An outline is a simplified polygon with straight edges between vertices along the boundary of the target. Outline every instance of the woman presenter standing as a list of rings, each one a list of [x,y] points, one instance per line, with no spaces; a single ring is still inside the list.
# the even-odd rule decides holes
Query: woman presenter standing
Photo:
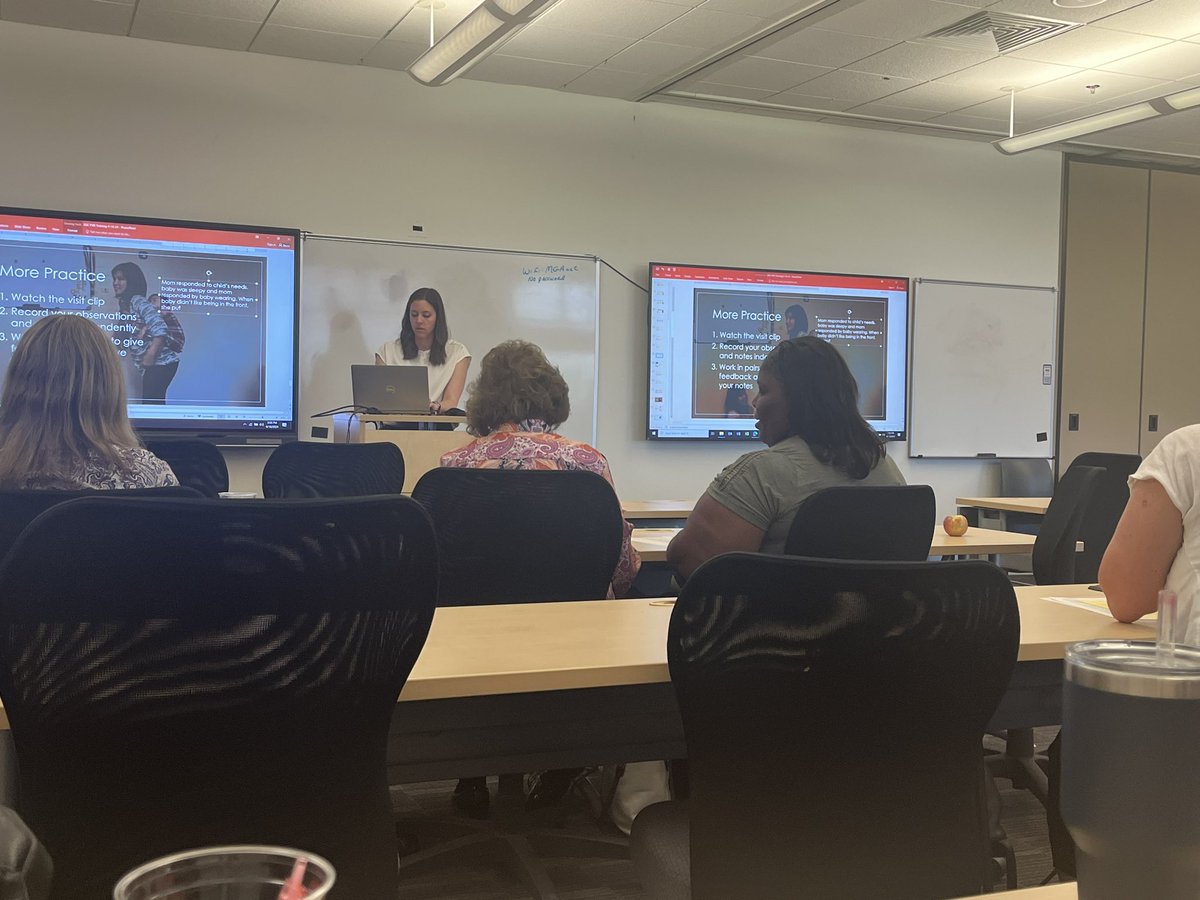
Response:
[[[431,413],[438,414],[458,407],[465,387],[471,359],[470,353],[462,343],[450,338],[443,300],[438,291],[432,288],[420,288],[413,292],[407,303],[399,337],[382,345],[375,355],[376,365],[415,365],[427,367],[429,384],[429,408]]]

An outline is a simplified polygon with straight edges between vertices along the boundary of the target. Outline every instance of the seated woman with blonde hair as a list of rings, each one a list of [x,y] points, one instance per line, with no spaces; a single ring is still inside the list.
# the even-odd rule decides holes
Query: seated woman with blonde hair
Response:
[[[110,337],[91,321],[76,315],[49,315],[28,328],[11,355],[0,400],[0,488],[65,490],[146,488],[178,485],[170,466],[142,447],[129,422],[122,368]]]

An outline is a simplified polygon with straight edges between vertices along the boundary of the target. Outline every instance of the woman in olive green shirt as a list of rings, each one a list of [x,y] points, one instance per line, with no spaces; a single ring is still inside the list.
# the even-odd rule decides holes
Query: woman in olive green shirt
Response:
[[[782,552],[798,506],[809,496],[822,488],[855,483],[867,485],[901,485],[905,483],[893,461],[886,457],[883,442],[858,411],[858,387],[839,351],[814,335],[781,341],[762,362],[754,406],[759,434],[768,449],[745,454],[718,475],[697,503],[685,526],[668,547],[667,559],[682,581],[704,561],[719,554],[734,551]]]

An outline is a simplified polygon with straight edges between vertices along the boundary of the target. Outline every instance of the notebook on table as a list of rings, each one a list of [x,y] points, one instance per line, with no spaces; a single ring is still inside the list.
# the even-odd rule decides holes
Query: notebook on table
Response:
[[[351,365],[353,404],[371,414],[429,414],[428,369],[424,366],[401,366]]]

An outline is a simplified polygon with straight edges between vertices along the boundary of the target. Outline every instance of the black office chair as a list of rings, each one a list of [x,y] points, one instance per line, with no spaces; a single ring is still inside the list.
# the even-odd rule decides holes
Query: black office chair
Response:
[[[974,894],[991,883],[979,748],[985,727],[1008,686],[1019,644],[1019,618],[1013,588],[1000,570],[983,561],[916,563],[817,560],[738,553],[717,557],[694,572],[674,606],[668,636],[667,656],[684,726],[690,766],[690,800],[651,805],[634,821],[631,850],[641,882],[653,900],[772,900],[797,897],[888,898],[953,897]],[[886,753],[878,750],[878,734],[890,734]]]
[[[170,465],[181,485],[191,487],[208,497],[217,497],[221,492],[229,491],[229,472],[224,456],[214,444],[200,440],[161,440],[146,442],[146,449]]]
[[[33,490],[0,490],[0,560],[7,553],[23,530],[39,515],[53,506],[81,497],[91,497],[110,493],[89,489],[73,491]],[[187,486],[138,489],[121,491],[122,496],[144,499],[171,497],[200,499],[201,495],[199,491]]]
[[[330,859],[339,874],[333,896],[349,900],[397,896],[395,840],[386,771],[387,734],[398,696],[425,640],[436,598],[436,546],[428,516],[404,497],[246,503],[212,500],[130,499],[124,491],[59,504],[34,520],[0,566],[0,691],[21,761],[22,813],[56,860],[54,900],[102,900],[125,870],[160,855],[204,845],[255,843],[300,847]]]
[[[598,475],[585,471],[437,468],[422,475],[411,496],[428,510],[437,534],[441,564],[438,605],[455,606],[548,601],[605,599],[620,553],[623,525],[620,505],[610,484]]]
[[[815,492],[799,505],[785,545],[785,554],[830,559],[857,559],[887,561],[922,561],[929,558],[935,520],[935,495],[929,485],[888,486],[860,486],[848,485],[828,488]]]
[[[1036,538],[1032,554],[1034,579],[1037,584],[1068,584],[1077,582],[1077,543],[1080,539],[1082,523],[1087,515],[1096,484],[1104,474],[1104,470],[1096,467],[1073,464],[1062,477],[1055,489]]]
[[[429,511],[437,535],[440,565],[439,606],[456,606],[553,601],[600,600],[606,598],[621,549],[623,523],[620,505],[610,484],[598,474],[575,470],[521,470],[437,468],[422,475],[411,495]],[[534,850],[555,855],[626,858],[628,845],[622,840],[533,831],[521,835],[486,823],[456,822],[468,836],[403,857],[401,870],[406,876],[437,867],[446,855],[460,863],[465,854],[481,855],[489,861],[499,861],[538,900],[559,896]],[[520,774],[501,774],[499,791],[511,807],[523,794]],[[551,776],[564,787],[578,778],[582,770],[554,770]],[[486,790],[483,778],[460,780],[460,789]]]
[[[402,452],[396,445],[385,442],[354,444],[311,442],[296,442],[281,445],[273,451],[265,464],[262,477],[264,498],[328,498],[402,493],[404,484],[405,470]]]
[[[1137,470],[1143,460],[1139,455],[1098,452],[1086,452],[1075,458],[1068,470],[1077,466],[1098,467],[1103,472],[1090,487],[1087,506],[1079,527],[1079,539],[1083,541],[1085,548],[1076,556],[1074,579],[1080,582],[1096,582],[1100,563],[1129,498],[1128,478]]]

